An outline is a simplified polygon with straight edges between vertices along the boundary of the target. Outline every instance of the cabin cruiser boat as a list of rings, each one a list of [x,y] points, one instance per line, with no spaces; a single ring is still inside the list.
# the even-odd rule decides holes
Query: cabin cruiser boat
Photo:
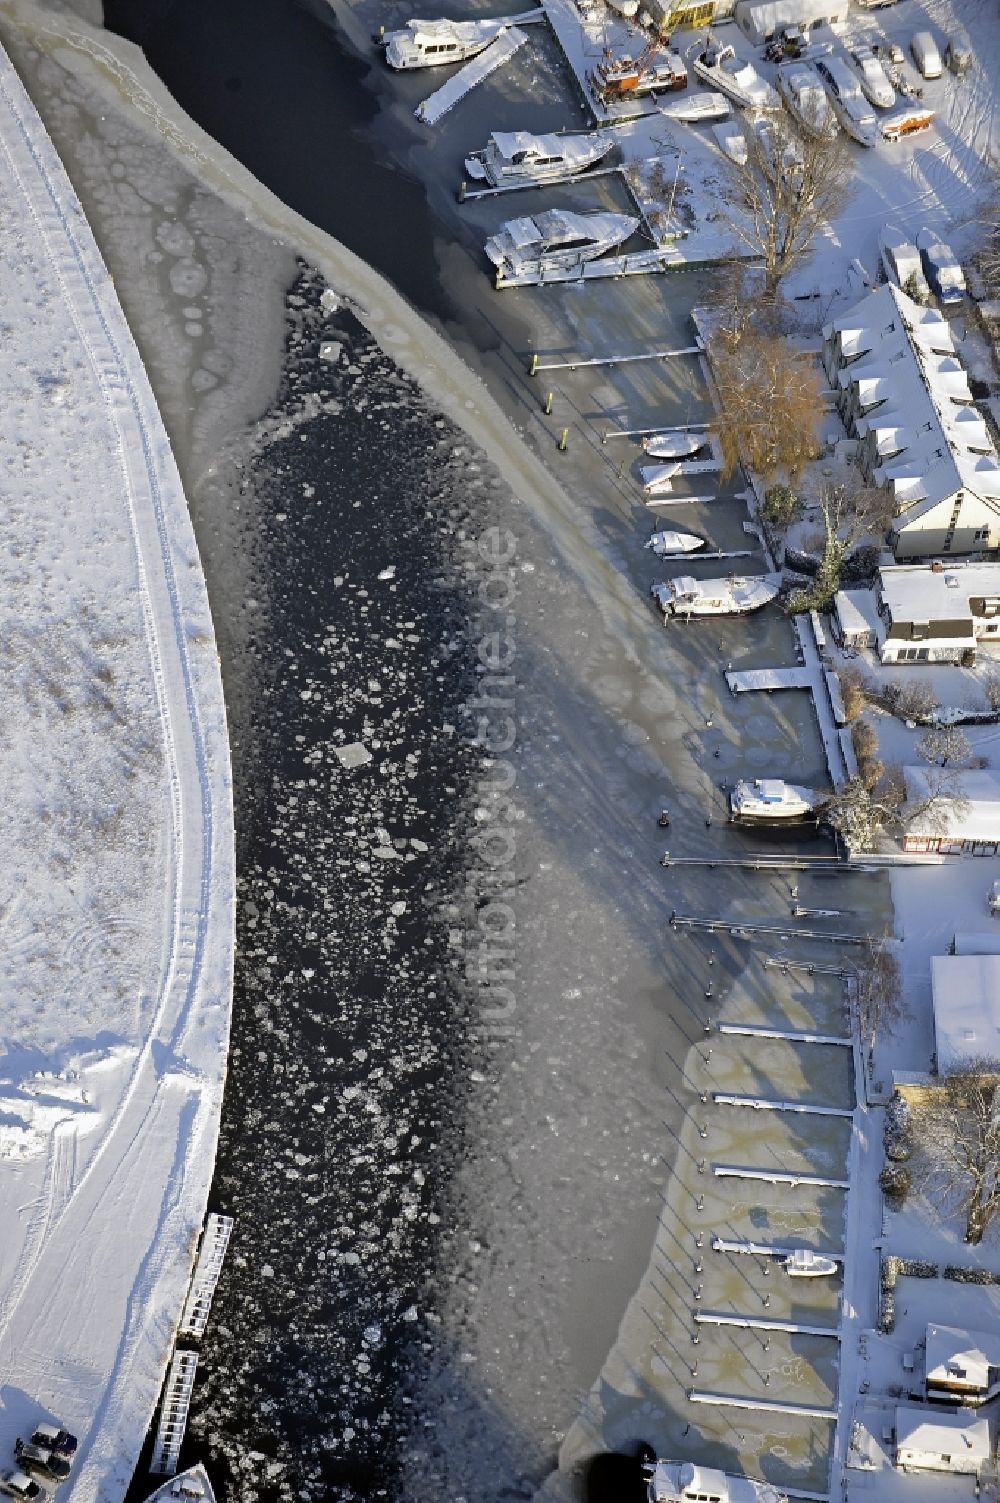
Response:
[[[729,794],[730,818],[734,823],[753,825],[792,825],[814,819],[821,802],[817,794],[808,788],[787,783],[780,779],[739,780]]]
[[[787,1274],[792,1277],[826,1277],[837,1273],[838,1264],[834,1259],[807,1249],[795,1249],[784,1261],[784,1267]]]
[[[774,88],[761,77],[751,63],[740,61],[731,45],[713,41],[694,59],[692,66],[697,76],[709,86],[722,92],[743,108],[767,110],[781,108],[781,100]]]
[[[708,443],[707,434],[682,431],[647,436],[643,439],[642,446],[646,453],[655,458],[668,459],[681,459],[693,456]]]
[[[672,530],[660,530],[653,533],[645,546],[650,549],[658,556],[672,555],[692,553],[704,547],[704,539],[696,535]]]
[[[204,1466],[198,1464],[183,1472],[168,1479],[149,1496],[145,1503],[215,1503],[215,1496]]]
[[[657,495],[672,491],[672,479],[680,471],[680,461],[673,461],[668,463],[649,466],[640,466],[639,471],[640,482],[644,491],[648,495]]]
[[[839,56],[819,59],[814,65],[827,91],[838,120],[844,131],[860,144],[870,148],[876,144],[878,132],[875,116],[862,91],[858,77]]]
[[[932,291],[942,304],[952,304],[962,302],[965,297],[967,289],[965,278],[954,252],[930,229],[924,228],[916,236],[916,246],[920,254],[924,273]]]
[[[713,1503],[788,1503],[787,1498],[771,1485],[686,1461],[657,1460],[644,1462],[643,1471],[647,1481],[647,1503],[704,1503],[708,1499]]]
[[[731,103],[725,96],[717,92],[712,91],[693,95],[685,99],[658,104],[658,109],[665,118],[693,124],[705,122],[723,120],[731,113]]]
[[[484,50],[511,24],[506,20],[485,20],[457,22],[446,19],[425,21],[411,18],[404,28],[386,33],[383,39],[386,60],[390,67],[399,70],[414,69],[466,61]]]
[[[604,158],[613,149],[614,141],[609,134],[600,132],[536,135],[522,131],[493,133],[484,149],[465,158],[465,170],[470,178],[497,187],[552,183],[575,176]]]
[[[778,596],[780,585],[780,575],[765,575],[749,577],[732,576],[724,578],[698,580],[691,576],[680,576],[672,580],[652,583],[650,593],[666,619],[676,616],[687,618],[694,616],[731,616],[748,614],[763,608]]]
[[[850,59],[859,81],[862,92],[871,104],[880,109],[890,109],[895,102],[896,92],[881,62],[868,45],[859,45],[851,50]]]
[[[605,211],[577,212],[551,209],[533,216],[508,220],[485,244],[486,255],[496,267],[500,278],[539,273],[554,269],[569,268],[593,260],[628,239],[639,226],[639,218]]]
[[[915,244],[907,240],[897,228],[887,224],[879,231],[878,239],[881,267],[888,282],[893,283],[919,303],[926,304],[930,295],[930,289],[923,273],[921,255]]]
[[[814,71],[802,62],[782,64],[777,71],[777,88],[793,119],[809,134],[816,138],[833,138],[839,133],[839,124],[828,95]]]
[[[644,95],[658,90],[671,91],[686,89],[689,81],[687,69],[681,54],[671,49],[661,50],[659,43],[653,43],[634,59],[630,53],[615,55],[607,50],[602,59],[588,75],[590,83],[605,103]]]

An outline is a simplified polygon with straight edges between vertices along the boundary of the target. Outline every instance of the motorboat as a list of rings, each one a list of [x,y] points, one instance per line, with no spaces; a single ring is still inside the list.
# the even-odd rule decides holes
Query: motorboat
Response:
[[[738,166],[746,165],[748,158],[748,145],[746,136],[739,121],[729,121],[713,125],[712,132],[720,149],[727,158]]]
[[[511,24],[509,20],[478,20],[458,22],[446,19],[432,20],[410,19],[403,28],[386,33],[382,40],[388,65],[396,70],[407,70],[463,62],[483,51]]]
[[[667,463],[649,466],[640,466],[639,471],[640,482],[644,491],[648,495],[656,495],[666,493],[672,490],[672,478],[677,475],[680,469],[680,461],[673,461]]]
[[[655,458],[662,459],[681,459],[693,456],[708,443],[707,435],[682,430],[673,432],[647,436],[642,441],[642,446],[646,453]]]
[[[198,1464],[170,1478],[148,1496],[146,1503],[215,1503],[215,1496],[204,1465]]]
[[[875,107],[883,110],[891,108],[895,102],[896,92],[881,62],[870,46],[860,45],[851,49],[849,56],[864,96]]]
[[[639,226],[638,217],[603,211],[579,212],[551,209],[530,217],[517,218],[506,222],[485,244],[486,255],[497,268],[499,279],[572,267],[591,261],[628,239]]]
[[[731,102],[723,95],[717,92],[711,91],[703,93],[693,94],[685,99],[660,103],[658,107],[661,114],[666,118],[692,124],[726,119],[732,111]]]
[[[837,1273],[838,1265],[836,1260],[808,1249],[799,1248],[793,1251],[784,1261],[785,1272],[791,1277],[827,1277]]]
[[[647,1484],[647,1503],[703,1503],[709,1499],[714,1503],[788,1503],[787,1497],[771,1485],[742,1476],[729,1474],[688,1461],[672,1461],[656,1459],[644,1462],[643,1471]]]
[[[917,302],[923,304],[930,298],[930,288],[923,273],[921,255],[915,244],[907,240],[895,226],[885,224],[879,232],[878,239],[880,262],[886,279],[904,291]]]
[[[840,126],[828,94],[813,69],[800,62],[782,64],[777,71],[777,86],[791,116],[808,134],[818,139],[835,137],[839,132]]]
[[[924,273],[932,291],[942,304],[955,304],[963,301],[967,291],[965,278],[954,252],[930,229],[924,228],[916,236],[916,246],[920,254]]]
[[[523,131],[493,133],[484,149],[473,153],[465,159],[465,169],[470,179],[485,182],[494,187],[514,187],[557,182],[582,173],[608,155],[615,143],[609,134],[600,132],[536,135]]]
[[[630,53],[614,54],[606,50],[601,60],[588,75],[591,85],[605,103],[648,94],[657,91],[673,91],[686,89],[689,83],[687,68],[681,55],[674,50],[661,48],[659,43],[652,43],[634,58]]]
[[[658,556],[666,556],[693,553],[705,546],[704,539],[696,535],[673,530],[660,530],[653,533],[645,546],[650,549]]]
[[[730,818],[733,823],[752,825],[792,825],[815,819],[822,800],[813,790],[778,779],[764,778],[737,781],[729,796]]]
[[[872,147],[876,144],[878,133],[876,117],[864,94],[858,77],[843,58],[834,56],[817,60],[813,65],[826,89],[839,123],[846,133],[861,145]]]
[[[776,110],[781,108],[781,100],[774,88],[760,76],[751,63],[740,61],[732,45],[712,41],[692,62],[693,70],[703,82],[720,91],[744,109]]]
[[[721,578],[698,580],[691,576],[680,576],[672,580],[652,583],[650,593],[666,619],[677,616],[688,619],[693,616],[732,616],[748,614],[763,608],[778,596],[780,585],[780,575],[765,575],[748,577],[732,576]]]

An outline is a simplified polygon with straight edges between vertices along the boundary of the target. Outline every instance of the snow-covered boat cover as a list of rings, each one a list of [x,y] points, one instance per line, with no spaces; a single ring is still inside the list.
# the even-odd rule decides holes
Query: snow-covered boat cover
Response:
[[[732,1475],[688,1461],[657,1460],[647,1472],[648,1482],[647,1496],[650,1503],[689,1503],[698,1498],[718,1498],[723,1503],[787,1503],[787,1499],[773,1486],[744,1477]]]
[[[627,239],[640,223],[636,217],[601,211],[583,213],[551,208],[531,217],[526,216],[508,221],[485,243],[486,254],[495,265],[501,266],[506,262],[519,269],[544,256],[564,252],[584,260],[591,259]]]
[[[649,436],[643,440],[643,447],[646,453],[655,458],[678,459],[693,455],[708,442],[705,435],[686,432],[678,432]]]
[[[215,1496],[204,1465],[198,1464],[169,1479],[148,1496],[146,1503],[215,1503]]]
[[[788,106],[790,114],[808,131],[817,136],[835,136],[839,130],[839,124],[828,95],[814,70],[804,63],[798,62],[780,65],[777,73],[778,87]]]

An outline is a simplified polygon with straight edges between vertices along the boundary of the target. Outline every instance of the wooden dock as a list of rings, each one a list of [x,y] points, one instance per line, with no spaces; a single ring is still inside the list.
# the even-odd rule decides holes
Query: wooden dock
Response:
[[[425,125],[433,126],[476,86],[512,57],[528,39],[524,32],[512,25],[497,36],[484,50],[468,62],[433,94],[421,103],[414,112],[417,119]],[[532,18],[523,16],[522,22]],[[544,13],[538,12],[539,20]]]
[[[836,1262],[843,1263],[844,1253],[823,1252],[819,1254],[816,1249],[800,1246],[756,1243],[748,1240],[728,1239],[713,1234],[712,1249],[720,1252],[772,1257],[787,1258],[800,1251],[816,1252],[818,1256],[827,1257]]]

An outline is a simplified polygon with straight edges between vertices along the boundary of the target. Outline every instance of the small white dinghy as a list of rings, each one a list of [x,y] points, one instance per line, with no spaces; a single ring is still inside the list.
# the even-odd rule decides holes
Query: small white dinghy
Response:
[[[186,1503],[215,1503],[215,1496],[206,1471],[203,1465],[198,1464],[181,1473],[168,1479],[149,1496],[145,1503]]]
[[[642,440],[642,446],[646,453],[655,458],[662,459],[681,459],[692,456],[705,446],[708,440],[706,435],[682,431],[648,436]]]
[[[640,466],[639,471],[640,482],[644,491],[648,495],[657,495],[672,491],[672,478],[680,471],[680,461],[674,461],[669,463],[647,466]]]
[[[668,529],[654,532],[645,546],[653,551],[656,556],[664,556],[693,553],[705,546],[704,539],[696,535]]]
[[[838,1272],[837,1262],[831,1258],[808,1249],[796,1249],[784,1261],[784,1268],[790,1277],[827,1277]]]

